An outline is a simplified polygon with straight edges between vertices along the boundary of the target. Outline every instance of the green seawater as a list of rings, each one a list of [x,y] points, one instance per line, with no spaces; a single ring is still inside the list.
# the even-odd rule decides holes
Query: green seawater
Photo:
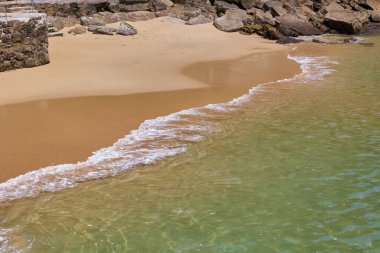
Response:
[[[218,131],[200,142],[192,143],[187,153],[166,159],[153,165],[133,168],[115,177],[81,183],[75,188],[53,193],[42,194],[35,198],[15,201],[0,209],[0,248],[4,251],[47,252],[183,252],[334,253],[360,252],[380,253],[380,37],[365,38],[375,45],[300,45],[292,54],[296,55],[327,56],[340,63],[331,67],[336,71],[320,80],[301,83],[277,83],[264,86],[239,113],[234,113],[219,120],[217,125]]]

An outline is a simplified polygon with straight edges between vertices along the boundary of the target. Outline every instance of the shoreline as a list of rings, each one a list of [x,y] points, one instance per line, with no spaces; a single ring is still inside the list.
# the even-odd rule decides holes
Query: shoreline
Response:
[[[187,59],[182,66],[176,66],[176,79],[172,79],[170,85],[155,87],[145,85],[125,86],[115,86],[111,89],[106,85],[90,86],[85,89],[71,91],[72,84],[62,92],[63,97],[55,98],[57,94],[46,92],[46,100],[32,94],[28,96],[24,93],[16,99],[13,95],[14,103],[0,106],[1,137],[2,141],[0,145],[0,183],[24,173],[52,165],[71,163],[85,160],[95,151],[109,146],[132,130],[137,128],[143,121],[172,113],[181,110],[214,103],[226,102],[241,95],[246,93],[249,89],[258,84],[290,77],[300,72],[299,65],[287,58],[287,47],[277,45],[259,38],[234,34],[228,34],[213,30],[223,36],[238,36],[244,40],[246,46],[237,51],[215,56],[210,55],[201,55],[206,60],[192,59]],[[51,43],[52,47],[57,51],[52,54],[52,62],[50,68],[57,67],[59,56],[65,60],[74,62],[71,68],[75,67],[75,61],[83,61],[79,56],[72,58],[65,53],[66,48],[54,47],[61,43],[60,38],[54,38]],[[8,78],[17,75],[21,79],[27,75],[34,76],[46,71],[47,66],[34,69],[26,69],[9,72]],[[88,35],[96,37],[104,43],[111,39],[125,39]],[[66,39],[81,40],[80,36],[75,37],[71,36]],[[199,26],[191,28],[196,35]],[[68,79],[78,81],[73,74]],[[211,28],[204,25],[201,30]],[[113,92],[120,94],[115,97]],[[24,100],[31,102],[19,103]],[[244,53],[249,56],[242,57]],[[254,47],[259,47],[255,52]],[[2,92],[4,87],[0,85]],[[22,86],[14,89],[19,90]],[[144,79],[153,78],[149,76]],[[77,92],[76,96],[72,95]]]

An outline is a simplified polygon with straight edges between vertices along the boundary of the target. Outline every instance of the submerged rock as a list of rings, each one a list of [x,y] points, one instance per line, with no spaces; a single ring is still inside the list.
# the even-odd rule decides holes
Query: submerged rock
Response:
[[[278,44],[291,44],[303,42],[303,40],[298,39],[291,37],[284,37],[278,40],[277,41]]]

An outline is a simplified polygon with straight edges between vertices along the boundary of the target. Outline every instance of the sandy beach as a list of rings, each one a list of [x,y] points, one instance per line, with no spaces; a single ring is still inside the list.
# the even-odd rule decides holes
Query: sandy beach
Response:
[[[289,47],[282,46],[255,36],[246,36],[235,33],[225,33],[217,30],[211,24],[190,26],[174,23],[165,18],[159,18],[153,20],[133,23],[140,33],[133,37],[94,35],[89,33],[82,35],[74,36],[67,34],[68,27],[63,38],[51,38],[49,42],[51,64],[40,67],[0,73],[0,182],[29,171],[51,165],[76,162],[86,159],[93,151],[109,146],[145,120],[184,109],[214,103],[228,101],[245,93],[253,86],[261,83],[290,77],[299,72],[299,65],[286,58]]]

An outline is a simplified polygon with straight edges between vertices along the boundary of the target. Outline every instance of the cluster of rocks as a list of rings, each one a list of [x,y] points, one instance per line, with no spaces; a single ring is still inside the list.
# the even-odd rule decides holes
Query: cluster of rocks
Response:
[[[285,37],[293,37],[325,34],[326,33],[357,34],[366,31],[368,26],[379,27],[371,23],[379,22],[380,0],[318,0],[314,1],[306,0],[225,0],[228,2],[220,1],[215,2],[218,18],[214,21],[214,25],[219,29],[228,32],[240,31],[249,34],[256,33],[270,39],[282,39]]]
[[[34,13],[11,13],[5,18],[0,16],[0,71],[29,67],[33,67],[43,65],[49,63],[47,29],[46,14]]]
[[[109,27],[102,21],[95,18],[91,18],[87,17],[81,19],[83,26],[77,26],[69,31],[70,34],[77,35],[86,33],[87,31],[91,32],[95,34],[112,35],[116,34],[126,36],[131,36],[137,34],[137,29],[136,29],[131,25],[124,21],[120,23],[119,27],[117,28]]]
[[[266,38],[285,41],[284,38],[332,33],[349,34],[380,32],[380,0],[176,0],[172,1],[168,0],[96,0],[89,2],[82,0],[60,0],[59,4],[51,0],[42,0],[37,2],[40,9],[52,16],[50,21],[56,23],[56,27],[68,26],[74,23],[83,23],[83,18],[97,20],[103,23],[111,23],[119,21],[141,21],[163,16],[168,16],[182,20],[185,24],[194,25],[213,22],[217,29],[227,32],[240,32],[246,34],[258,34]],[[108,29],[102,28],[96,28],[102,32]]]

